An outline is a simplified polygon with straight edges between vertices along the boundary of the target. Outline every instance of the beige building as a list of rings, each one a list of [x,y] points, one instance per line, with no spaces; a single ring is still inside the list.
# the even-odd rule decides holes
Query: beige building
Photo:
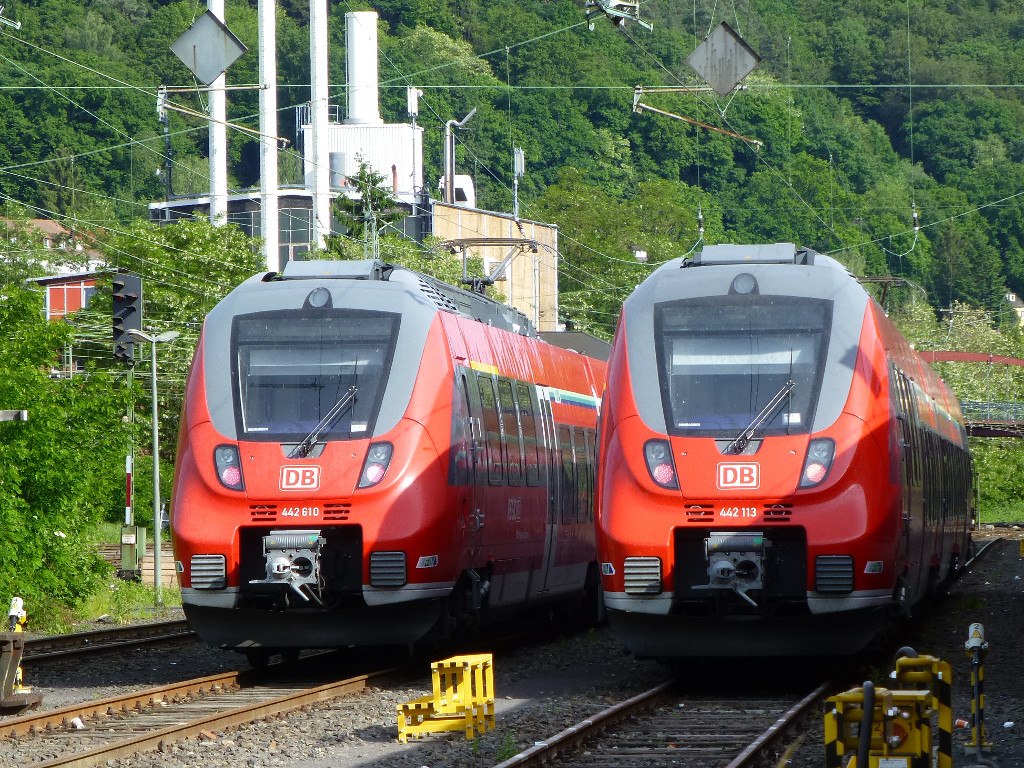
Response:
[[[1014,293],[1011,292],[1006,294],[1005,298],[1017,315],[1019,324],[1024,326],[1024,302]]]
[[[507,303],[531,319],[539,332],[558,331],[558,275],[557,271],[558,231],[556,226],[515,218],[510,215],[436,202],[433,206],[433,234],[458,258],[465,256],[483,258],[485,277],[493,274],[506,259],[508,264],[495,276],[494,291],[503,294]]]

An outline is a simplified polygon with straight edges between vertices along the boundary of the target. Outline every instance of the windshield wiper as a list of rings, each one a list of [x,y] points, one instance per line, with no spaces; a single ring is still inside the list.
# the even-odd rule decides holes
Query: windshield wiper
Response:
[[[357,390],[357,386],[352,386],[336,403],[307,436],[289,453],[288,458],[306,458],[319,439],[320,434],[331,425],[344,411],[347,406],[353,402]]]
[[[773,397],[764,408],[737,437],[732,440],[726,447],[723,453],[741,453],[759,428],[772,417],[795,386],[794,380],[789,380]]]

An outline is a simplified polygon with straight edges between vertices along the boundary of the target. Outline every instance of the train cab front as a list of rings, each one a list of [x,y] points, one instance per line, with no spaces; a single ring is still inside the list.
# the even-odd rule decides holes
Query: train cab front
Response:
[[[814,614],[818,608],[862,607],[854,580],[853,543],[868,527],[862,481],[848,482],[848,469],[860,449],[854,447],[865,430],[863,415],[844,412],[854,383],[866,299],[829,272],[793,262],[788,263],[705,263],[702,267],[665,266],[647,280],[627,302],[610,364],[608,405],[602,417],[612,419],[602,450],[598,528],[606,606],[611,625],[637,655],[656,657],[774,655],[851,653],[878,629],[872,618],[831,633],[835,647],[823,647]],[[888,600],[890,586],[871,596]]]
[[[245,283],[209,314],[188,386],[174,494],[172,526],[186,617],[201,639],[214,646],[250,651],[408,643],[425,634],[438,618],[444,585],[414,583],[416,540],[423,544],[437,524],[429,502],[444,493],[446,470],[424,425],[407,416],[419,367],[426,349],[433,316],[402,292],[379,283],[298,279],[277,284]]]

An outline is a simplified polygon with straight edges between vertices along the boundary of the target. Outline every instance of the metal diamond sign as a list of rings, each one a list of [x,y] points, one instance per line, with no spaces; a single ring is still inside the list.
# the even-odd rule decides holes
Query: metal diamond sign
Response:
[[[727,23],[723,22],[685,59],[691,68],[706,81],[719,96],[723,97],[729,94],[762,60]]]
[[[170,46],[171,50],[196,76],[199,80],[208,85],[223,73],[234,62],[247,51],[246,46],[208,9]]]

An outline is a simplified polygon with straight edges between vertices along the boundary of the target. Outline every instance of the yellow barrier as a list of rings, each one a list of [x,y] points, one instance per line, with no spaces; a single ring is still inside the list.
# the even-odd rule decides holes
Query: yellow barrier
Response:
[[[902,765],[918,764],[918,760],[931,760],[931,702],[932,696],[929,691],[909,690],[890,690],[881,688],[874,691],[874,705],[870,713],[864,712],[864,692],[860,689],[854,689],[827,699],[832,708],[825,713],[826,768],[838,768],[847,763],[844,755],[857,753],[861,728],[870,727],[870,751],[867,768],[893,764],[898,759]],[[951,763],[939,755],[940,768],[951,768]]]
[[[952,766],[953,742],[952,733],[953,727],[952,704],[952,672],[949,664],[935,657],[925,655],[911,657],[905,656],[897,659],[893,678],[902,688],[926,690],[932,693],[931,707],[937,713],[938,733],[939,741],[935,757],[938,767]]]
[[[419,737],[427,733],[465,730],[466,739],[472,739],[477,731],[481,734],[495,727],[494,700],[493,662],[491,653],[457,656],[432,663],[432,694],[397,706],[398,718],[398,741],[405,743],[410,736]]]

